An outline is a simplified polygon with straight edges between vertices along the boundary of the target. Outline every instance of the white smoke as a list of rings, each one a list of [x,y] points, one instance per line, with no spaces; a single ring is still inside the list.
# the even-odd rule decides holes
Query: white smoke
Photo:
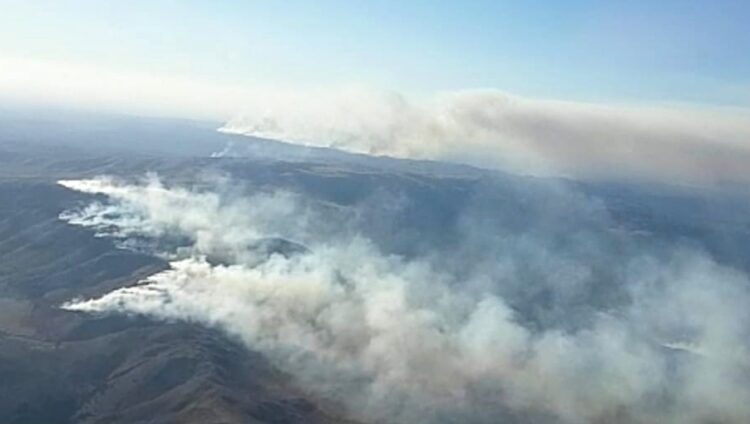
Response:
[[[545,268],[553,290],[550,310],[588,286],[594,271],[589,263],[575,262],[542,241],[532,242],[528,237],[498,234],[504,246],[512,250],[489,266],[468,255],[462,259],[464,272],[452,272],[440,263],[447,258],[406,258],[384,252],[364,235],[350,237],[319,230],[320,217],[297,196],[286,193],[260,194],[239,198],[212,192],[169,187],[153,177],[140,184],[127,184],[108,179],[59,182],[67,188],[107,196],[107,202],[63,214],[62,218],[73,224],[95,227],[101,232],[136,237],[185,236],[189,244],[169,253],[175,257],[170,269],[152,276],[139,285],[123,288],[94,299],[77,299],[63,306],[72,311],[141,314],[160,319],[185,320],[219,328],[272,358],[280,367],[296,376],[309,390],[344,403],[358,419],[404,422],[494,422],[503,421],[585,423],[663,423],[746,422],[750,419],[750,338],[746,327],[750,313],[750,283],[745,275],[717,264],[704,255],[672,246],[662,256],[604,251],[601,258],[622,277],[623,289],[629,300],[587,315],[587,323],[568,330],[562,326],[535,326],[525,321],[510,294],[490,288],[490,281],[529,291],[528,282],[515,281],[525,260]],[[269,236],[301,241],[309,249],[292,254],[277,251],[260,260],[252,242]],[[206,258],[217,252],[234,252],[225,263],[217,264]],[[485,245],[457,247],[456,252],[485,249]]]
[[[224,148],[218,151],[211,153],[210,157],[213,158],[219,158],[232,157],[233,155],[234,143],[230,141],[226,144]]]
[[[410,158],[447,160],[529,174],[581,177],[633,178],[656,179],[689,184],[710,184],[720,182],[750,182],[750,112],[743,110],[666,107],[625,106],[527,99],[492,90],[479,90],[444,93],[426,101],[415,101],[397,93],[358,89],[267,95],[246,106],[246,112],[225,124],[222,131],[277,139],[309,145],[332,147],[355,152]]]

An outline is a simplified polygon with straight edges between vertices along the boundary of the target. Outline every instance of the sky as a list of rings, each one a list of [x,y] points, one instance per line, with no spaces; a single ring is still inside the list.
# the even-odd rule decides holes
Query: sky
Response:
[[[742,106],[750,105],[750,41],[750,2],[738,0],[595,1],[591,0],[507,1],[332,1],[185,1],[169,0],[114,2],[75,0],[0,0],[0,58],[92,68],[101,71],[153,76],[224,86],[289,88],[357,84],[417,95],[471,88],[493,88],[524,96],[600,102],[694,103]]]
[[[653,178],[684,183],[750,182],[750,4],[747,0],[571,1],[341,1],[137,0],[121,2],[82,0],[0,0],[0,102],[43,104],[145,115],[210,120],[224,131],[378,155],[452,161],[528,174],[579,177]]]

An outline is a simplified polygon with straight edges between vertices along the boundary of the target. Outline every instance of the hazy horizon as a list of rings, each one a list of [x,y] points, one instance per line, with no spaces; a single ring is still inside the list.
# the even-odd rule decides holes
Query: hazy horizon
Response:
[[[742,0],[601,1],[597,0],[355,1],[133,0],[0,0],[0,421],[4,424],[457,424],[742,424],[750,422],[750,54],[750,2]]]

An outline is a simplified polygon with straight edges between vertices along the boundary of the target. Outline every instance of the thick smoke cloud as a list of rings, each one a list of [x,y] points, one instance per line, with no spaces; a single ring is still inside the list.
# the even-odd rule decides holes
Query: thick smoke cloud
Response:
[[[595,177],[664,180],[674,183],[707,184],[750,181],[750,112],[742,110],[677,107],[635,107],[526,99],[491,90],[466,91],[443,94],[425,102],[412,101],[400,94],[353,89],[349,90],[262,97],[242,115],[228,122],[221,131],[278,139],[316,146],[333,147],[355,152],[410,158],[448,160],[524,173],[591,178]]]
[[[171,269],[150,277],[140,285],[123,288],[94,299],[76,299],[63,306],[70,311],[141,314],[160,319],[197,322],[220,329],[263,352],[315,394],[343,403],[357,419],[396,422],[672,423],[743,422],[750,420],[749,281],[743,273],[713,262],[706,254],[678,246],[638,241],[636,236],[617,227],[595,201],[559,188],[525,196],[538,206],[533,225],[515,230],[491,222],[478,210],[467,210],[460,224],[464,239],[450,251],[406,257],[384,250],[366,232],[332,231],[315,204],[291,193],[259,193],[241,197],[221,183],[210,190],[169,187],[153,176],[136,184],[104,179],[59,182],[70,189],[106,196],[106,200],[61,215],[69,223],[93,227],[101,234],[123,240],[179,240],[149,245],[171,259]],[[556,202],[563,216],[545,216],[541,198]],[[262,240],[283,240],[275,249],[259,249]]]

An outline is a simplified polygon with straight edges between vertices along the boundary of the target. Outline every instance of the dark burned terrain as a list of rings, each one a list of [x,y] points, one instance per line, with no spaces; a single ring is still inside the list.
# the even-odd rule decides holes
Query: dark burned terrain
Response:
[[[341,409],[305,394],[290,377],[275,369],[266,359],[216,331],[185,323],[165,323],[137,317],[87,315],[60,310],[59,306],[69,299],[95,296],[129,285],[168,266],[162,259],[117,248],[110,239],[95,237],[91,230],[66,224],[57,217],[62,211],[82,204],[91,198],[56,185],[58,179],[84,178],[105,174],[133,177],[154,171],[173,180],[193,181],[197,174],[216,170],[260,187],[284,187],[309,194],[333,205],[345,206],[370,197],[396,193],[410,200],[396,217],[368,219],[370,234],[389,251],[408,255],[426,245],[450,250],[461,205],[473,199],[471,194],[490,183],[497,201],[519,209],[513,225],[524,226],[523,202],[514,191],[501,189],[514,184],[534,184],[528,180],[454,165],[367,158],[324,150],[295,148],[273,142],[218,134],[209,126],[187,122],[109,118],[90,126],[55,116],[27,121],[7,113],[0,115],[0,422],[9,424],[66,423],[327,423],[346,422]],[[747,271],[750,266],[743,254],[750,249],[750,229],[745,218],[748,205],[722,195],[710,201],[660,189],[639,190],[603,185],[580,187],[604,200],[614,217],[631,230],[701,244],[720,260]],[[234,158],[208,158],[212,152],[219,151],[229,142],[243,147]],[[705,222],[706,207],[718,221]]]

